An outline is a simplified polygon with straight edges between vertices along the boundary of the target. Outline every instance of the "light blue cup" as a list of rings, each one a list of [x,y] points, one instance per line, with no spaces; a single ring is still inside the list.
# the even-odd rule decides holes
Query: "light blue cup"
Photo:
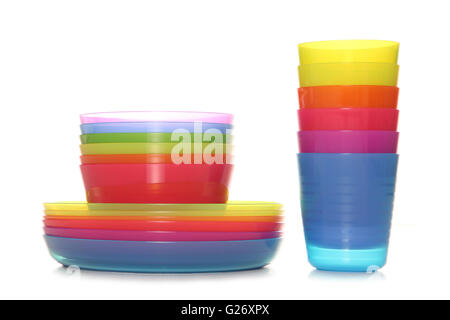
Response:
[[[392,214],[398,158],[398,154],[348,154],[300,153],[298,157],[301,188],[301,203],[303,223],[309,262],[319,270],[358,272],[374,271],[384,266],[386,261]]]

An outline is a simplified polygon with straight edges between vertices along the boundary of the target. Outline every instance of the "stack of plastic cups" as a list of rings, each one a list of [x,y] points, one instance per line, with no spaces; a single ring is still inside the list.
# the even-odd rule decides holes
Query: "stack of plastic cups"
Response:
[[[398,74],[397,56],[399,44],[391,41],[354,40],[350,41],[327,41],[299,44],[300,61],[299,72],[300,81],[299,96],[300,108],[298,112],[300,130],[298,134],[300,152],[298,156],[300,174],[302,215],[309,262],[319,270],[357,272],[374,271],[385,265],[386,261],[392,214],[398,157],[397,152],[398,134],[397,130],[398,114],[397,106],[398,94],[397,82]]]
[[[86,190],[87,202],[44,203],[45,211],[44,227],[46,243],[53,258],[65,266],[75,265],[84,269],[133,272],[201,272],[226,271],[259,268],[271,262],[280,242],[282,222],[282,208],[280,204],[268,202],[228,202],[228,188],[232,173],[231,146],[232,114],[184,112],[120,112],[82,115],[81,155],[81,170]]]

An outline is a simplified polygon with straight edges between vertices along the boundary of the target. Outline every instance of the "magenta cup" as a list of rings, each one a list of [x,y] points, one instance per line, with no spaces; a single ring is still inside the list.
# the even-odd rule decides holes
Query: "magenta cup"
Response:
[[[201,122],[210,123],[231,124],[233,119],[232,114],[221,113],[199,112],[193,112],[161,111],[131,111],[127,112],[112,112],[90,113],[80,115],[81,124],[98,123],[132,122]]]
[[[298,140],[300,153],[396,153],[398,141],[399,133],[395,131],[358,130],[314,130],[310,131],[298,131]]]

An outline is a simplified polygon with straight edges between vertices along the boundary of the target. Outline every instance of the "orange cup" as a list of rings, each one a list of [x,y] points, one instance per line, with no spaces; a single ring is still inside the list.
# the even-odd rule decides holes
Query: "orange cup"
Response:
[[[399,88],[394,86],[374,86],[356,85],[354,86],[326,86],[304,87],[298,89],[299,100],[300,108],[384,108],[388,108],[393,109],[397,108]]]

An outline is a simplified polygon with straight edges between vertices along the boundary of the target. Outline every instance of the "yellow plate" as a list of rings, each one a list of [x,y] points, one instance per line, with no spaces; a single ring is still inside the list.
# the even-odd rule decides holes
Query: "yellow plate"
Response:
[[[48,203],[44,204],[46,215],[63,216],[63,215],[70,216],[277,216],[282,214],[282,205],[274,202],[252,202],[232,201],[226,204],[112,204],[77,202],[70,202]]]
[[[300,65],[324,63],[347,63],[355,62],[380,63],[397,64],[399,46],[399,42],[379,40],[335,40],[331,41],[321,41],[298,44],[300,60]]]

